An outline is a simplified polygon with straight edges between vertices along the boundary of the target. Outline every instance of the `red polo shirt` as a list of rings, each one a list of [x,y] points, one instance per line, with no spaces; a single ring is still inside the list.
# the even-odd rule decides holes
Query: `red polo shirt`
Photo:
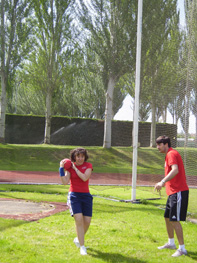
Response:
[[[70,187],[69,191],[72,192],[89,193],[89,178],[88,180],[84,182],[77,174],[73,168],[68,169],[68,170],[70,174]],[[82,165],[78,166],[77,166],[75,162],[75,165],[76,167],[80,172],[85,173],[85,171],[89,168],[91,168],[93,170],[92,164],[87,162],[84,162]]]
[[[189,190],[186,180],[184,165],[180,154],[175,150],[173,148],[169,148],[165,158],[165,175],[166,177],[171,170],[171,166],[175,164],[178,166],[178,174],[172,179],[165,184],[166,188],[166,192],[168,196],[169,195],[176,193],[180,191],[184,191]]]

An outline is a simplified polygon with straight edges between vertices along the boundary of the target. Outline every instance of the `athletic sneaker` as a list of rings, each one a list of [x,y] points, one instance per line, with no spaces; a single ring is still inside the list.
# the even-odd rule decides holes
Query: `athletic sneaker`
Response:
[[[174,257],[178,257],[183,255],[187,255],[187,251],[185,249],[184,251],[180,249],[176,250],[176,252],[171,256]]]
[[[80,248],[80,244],[78,238],[77,237],[75,238],[74,239],[73,241],[77,247]]]
[[[81,246],[80,249],[80,254],[83,255],[87,255],[87,251],[85,246]]]
[[[169,245],[171,244],[167,243],[164,245],[157,248],[160,249],[176,249],[176,245],[175,244],[173,245]]]

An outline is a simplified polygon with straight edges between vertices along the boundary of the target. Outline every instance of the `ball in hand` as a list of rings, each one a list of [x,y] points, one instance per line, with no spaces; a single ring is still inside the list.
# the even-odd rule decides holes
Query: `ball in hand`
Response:
[[[64,165],[64,169],[67,170],[71,168],[72,167],[72,163],[70,159],[64,159],[63,161]]]

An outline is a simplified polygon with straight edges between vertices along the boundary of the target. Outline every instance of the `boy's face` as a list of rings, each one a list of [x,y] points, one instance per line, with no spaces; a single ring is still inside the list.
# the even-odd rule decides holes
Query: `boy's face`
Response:
[[[168,148],[168,144],[161,143],[157,143],[157,148],[160,152],[161,153],[167,153]]]

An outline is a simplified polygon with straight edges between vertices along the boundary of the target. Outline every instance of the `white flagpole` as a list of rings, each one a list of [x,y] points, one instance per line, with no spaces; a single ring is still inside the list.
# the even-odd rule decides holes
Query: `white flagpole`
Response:
[[[134,112],[133,131],[133,157],[132,176],[132,201],[136,201],[136,191],[137,171],[137,157],[138,137],[138,128],[139,108],[139,103],[140,83],[140,79],[141,59],[141,46],[142,26],[142,18],[143,0],[138,0],[138,12],[137,31],[137,44],[136,63],[136,69],[135,88],[135,95]]]

